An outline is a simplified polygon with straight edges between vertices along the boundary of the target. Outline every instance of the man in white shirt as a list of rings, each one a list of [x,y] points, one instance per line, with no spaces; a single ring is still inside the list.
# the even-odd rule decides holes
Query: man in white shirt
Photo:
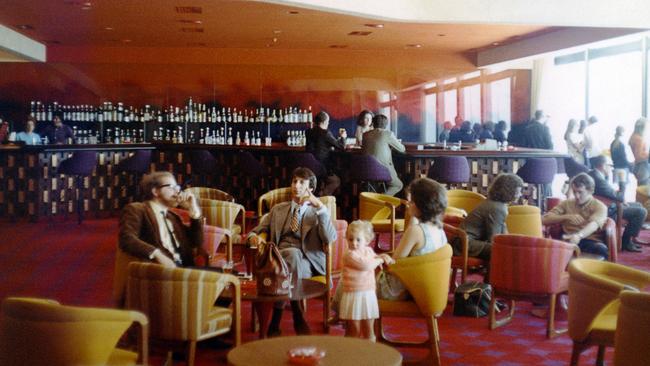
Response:
[[[182,266],[186,267],[194,265],[193,254],[194,249],[200,247],[203,241],[201,211],[197,201],[193,194],[189,192],[182,192],[173,175],[168,172],[154,172],[143,177],[141,184],[141,188],[145,198],[145,202],[135,202],[128,205],[123,209],[119,230],[119,247],[125,252],[136,257],[153,261],[168,267]],[[190,226],[184,225],[180,217],[168,209],[179,207],[189,210]]]

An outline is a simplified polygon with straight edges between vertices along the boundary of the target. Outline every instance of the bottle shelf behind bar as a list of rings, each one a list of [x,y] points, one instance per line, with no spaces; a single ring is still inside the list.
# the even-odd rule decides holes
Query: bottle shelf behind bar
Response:
[[[146,105],[140,109],[120,103],[105,102],[96,107],[91,105],[63,105],[56,103],[46,104],[39,101],[31,101],[30,115],[40,122],[50,123],[55,114],[61,114],[64,122],[72,127],[75,134],[76,143],[82,144],[103,143],[139,143],[143,142],[202,143],[229,145],[270,145],[271,141],[282,141],[291,146],[304,146],[304,131],[312,126],[313,116],[310,105],[306,110],[293,107],[278,109],[261,107],[250,109],[240,109],[194,102],[190,97],[187,104],[181,107],[171,106],[163,109]]]

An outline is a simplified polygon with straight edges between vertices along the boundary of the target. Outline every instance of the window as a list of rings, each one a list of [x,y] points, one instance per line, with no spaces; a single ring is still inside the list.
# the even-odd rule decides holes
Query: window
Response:
[[[588,116],[594,115],[599,119],[597,130],[603,132],[594,134],[594,142],[599,149],[607,149],[613,138],[616,126],[622,125],[626,131],[622,141],[627,141],[634,127],[634,123],[642,114],[642,58],[640,49],[633,52],[628,52],[596,58],[589,61],[589,86],[588,95],[589,99]]]
[[[437,125],[437,94],[431,94],[425,95],[425,132],[423,137],[423,141],[428,142],[432,142],[438,140],[436,139],[439,129]]]
[[[511,90],[510,88],[511,78],[506,78],[489,83],[490,91],[491,106],[490,111],[490,120],[496,123],[497,122],[502,120],[506,122],[509,126],[511,122],[511,111],[510,104]]]
[[[473,123],[481,123],[481,101],[480,84],[476,84],[474,85],[462,88],[463,95],[464,113],[464,119],[472,122]]]
[[[444,102],[444,121],[454,121],[458,113],[457,108],[457,89],[453,89],[444,92],[443,96]]]

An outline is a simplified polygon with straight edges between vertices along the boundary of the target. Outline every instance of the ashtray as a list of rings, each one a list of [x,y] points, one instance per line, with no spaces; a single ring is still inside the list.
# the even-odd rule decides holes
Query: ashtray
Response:
[[[296,365],[318,365],[319,361],[324,357],[326,353],[325,350],[320,349],[316,347],[310,346],[294,347],[286,352],[289,359],[289,363]]]

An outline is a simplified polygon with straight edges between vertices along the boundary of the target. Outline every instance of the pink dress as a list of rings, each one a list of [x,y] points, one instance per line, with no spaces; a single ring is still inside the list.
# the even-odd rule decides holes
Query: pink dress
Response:
[[[341,283],[343,293],[340,301],[339,312],[340,319],[352,320],[375,319],[379,317],[379,312],[376,294],[375,275],[374,270],[376,266],[376,255],[370,247],[364,247],[347,252],[343,260],[343,273]]]

